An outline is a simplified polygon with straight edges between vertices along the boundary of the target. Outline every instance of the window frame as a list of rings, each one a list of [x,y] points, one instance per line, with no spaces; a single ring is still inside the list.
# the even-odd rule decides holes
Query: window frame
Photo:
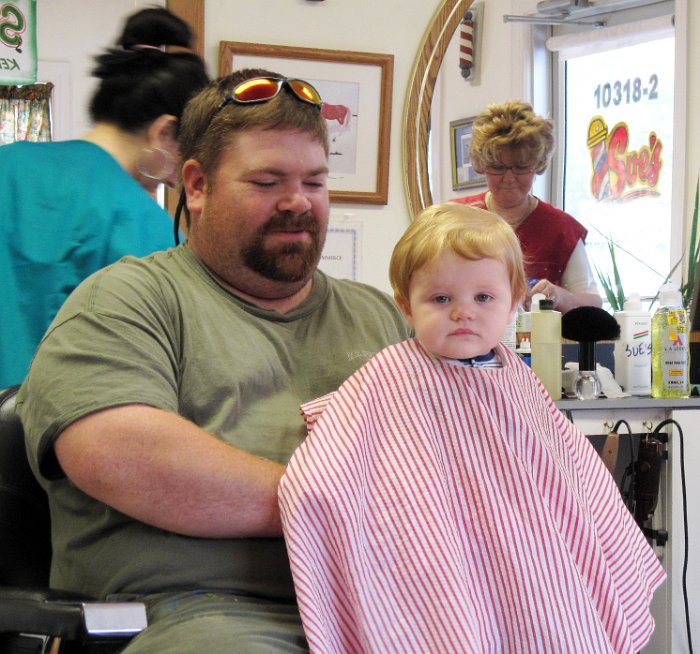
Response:
[[[689,230],[690,219],[684,210],[685,198],[685,151],[686,125],[683,109],[686,105],[685,84],[677,82],[684,80],[687,63],[687,42],[685,33],[676,26],[675,32],[674,93],[671,219],[669,238],[669,260],[666,272],[685,255],[684,249],[685,235]],[[557,145],[550,168],[551,172],[548,190],[553,204],[563,207],[564,191],[564,159],[566,151],[564,118],[565,114],[565,99],[564,95],[566,67],[564,58],[557,52],[548,51],[545,57],[548,62],[548,71],[539,70],[535,77],[535,98],[538,87],[551,89],[551,115],[554,119]],[[687,0],[669,0],[658,5],[606,14],[605,18],[609,26],[623,25],[644,27],[646,23],[664,16],[673,16],[674,10],[684,12]],[[551,28],[535,28],[541,33],[562,39],[571,34],[575,40],[578,34],[592,29],[575,25],[564,25]],[[685,261],[672,274],[672,282],[679,284],[687,265]],[[543,43],[539,38],[538,49],[548,49],[549,38]]]

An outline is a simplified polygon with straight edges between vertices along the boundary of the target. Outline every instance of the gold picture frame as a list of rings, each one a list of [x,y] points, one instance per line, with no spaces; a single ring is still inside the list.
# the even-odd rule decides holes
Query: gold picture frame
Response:
[[[454,191],[479,186],[486,186],[485,176],[474,170],[469,157],[469,148],[472,138],[473,123],[476,117],[470,117],[450,122],[450,139],[452,179],[452,187]]]

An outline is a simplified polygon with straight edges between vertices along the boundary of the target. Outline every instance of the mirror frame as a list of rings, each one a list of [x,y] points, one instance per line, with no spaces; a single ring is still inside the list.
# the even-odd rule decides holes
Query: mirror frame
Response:
[[[431,104],[437,77],[445,52],[465,13],[474,0],[443,0],[433,17],[420,45],[409,84],[403,126],[404,141],[402,151],[405,175],[405,186],[408,204],[412,219],[423,209],[432,204],[432,195],[430,189],[428,163],[428,151],[430,128]]]

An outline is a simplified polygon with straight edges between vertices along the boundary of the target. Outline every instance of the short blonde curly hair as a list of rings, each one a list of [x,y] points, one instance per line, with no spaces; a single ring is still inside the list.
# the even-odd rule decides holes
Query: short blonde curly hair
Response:
[[[513,300],[520,301],[525,294],[526,286],[523,257],[519,241],[510,225],[497,214],[473,206],[452,202],[446,202],[425,208],[412,222],[394,247],[390,262],[389,271],[390,282],[398,305],[409,308],[410,283],[413,276],[419,269],[430,263],[443,253],[451,251],[469,260],[492,258],[503,263],[508,272]]]
[[[505,149],[512,153],[517,165],[532,167],[535,173],[540,174],[545,171],[554,149],[553,121],[536,115],[529,103],[518,100],[511,100],[504,103],[490,105],[474,120],[470,150],[470,158],[472,165],[477,172],[483,173],[487,167],[501,164],[500,156]]]

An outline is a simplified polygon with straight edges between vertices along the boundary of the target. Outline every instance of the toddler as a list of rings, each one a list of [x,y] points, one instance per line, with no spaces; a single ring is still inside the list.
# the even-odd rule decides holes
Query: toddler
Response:
[[[279,487],[282,517],[303,623],[312,651],[330,653],[504,653],[543,652],[574,653],[637,652],[648,640],[655,626],[649,608],[652,595],[666,575],[623,502],[614,481],[584,435],[563,416],[533,372],[499,342],[526,290],[521,250],[512,228],[495,214],[464,205],[446,203],[428,208],[411,224],[394,249],[389,273],[397,301],[416,337],[383,350],[332,394],[302,406],[310,434],[293,456]]]

